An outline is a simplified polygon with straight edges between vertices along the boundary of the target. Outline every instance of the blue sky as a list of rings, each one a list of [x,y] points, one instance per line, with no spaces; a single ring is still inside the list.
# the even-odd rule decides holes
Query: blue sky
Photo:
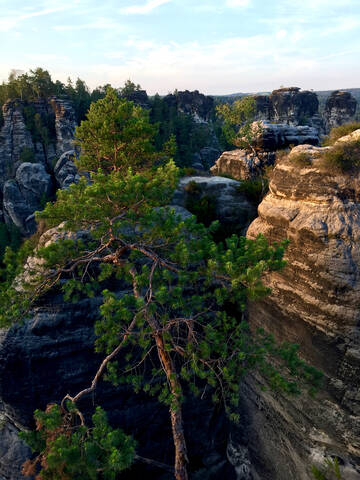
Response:
[[[220,94],[243,91],[247,92],[266,91],[282,86],[298,86],[303,88],[326,89],[360,87],[360,0],[108,0],[45,0],[0,0],[1,13],[0,20],[0,80],[6,79],[11,68],[26,70],[40,66],[49,70],[54,79],[65,81],[68,76],[84,79],[91,88],[107,82],[120,87],[128,77],[151,93],[165,94],[176,89],[196,89],[209,94]]]

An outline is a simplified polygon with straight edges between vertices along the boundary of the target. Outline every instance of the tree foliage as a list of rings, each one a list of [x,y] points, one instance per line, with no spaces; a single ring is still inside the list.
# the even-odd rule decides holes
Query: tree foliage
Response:
[[[156,127],[150,124],[148,113],[133,103],[119,97],[117,91],[109,87],[105,97],[92,104],[85,120],[76,130],[75,136],[82,149],[82,154],[79,161],[80,168],[89,171],[96,171],[100,169],[107,172],[127,169],[128,167],[143,168],[152,164],[154,160],[154,147],[152,141],[156,131]]]
[[[256,114],[256,102],[253,97],[247,96],[248,97],[243,97],[230,104],[224,104],[218,105],[216,109],[219,117],[223,119],[223,132],[226,139],[229,143],[241,148],[254,152],[254,145],[258,136],[262,130],[261,125],[258,121],[255,125],[252,123]]]
[[[128,464],[121,458],[131,459],[133,445],[126,435],[108,430],[102,412],[98,411],[100,423],[94,417],[92,431],[67,419],[74,416],[84,418],[76,407],[81,398],[92,392],[103,377],[115,385],[128,384],[137,392],[143,390],[168,406],[175,449],[175,478],[186,480],[188,458],[182,416],[182,404],[186,390],[202,398],[208,396],[215,402],[222,402],[231,419],[238,421],[239,380],[247,371],[257,369],[267,377],[272,387],[290,393],[299,393],[299,378],[312,388],[318,384],[321,375],[299,358],[295,345],[277,345],[271,336],[262,331],[252,332],[241,314],[247,304],[270,293],[261,280],[263,274],[282,268],[285,243],[270,245],[263,236],[251,240],[233,235],[224,242],[216,243],[211,233],[218,227],[216,222],[206,227],[193,217],[184,219],[167,206],[178,183],[179,171],[173,162],[143,170],[143,162],[152,152],[150,138],[154,131],[145,114],[132,104],[119,99],[115,91],[108,90],[106,97],[91,107],[88,118],[76,132],[83,149],[82,166],[92,172],[89,180],[84,178],[66,190],[59,190],[55,204],[48,203],[43,212],[36,214],[46,228],[57,227],[57,241],[33,249],[31,256],[37,259],[22,266],[32,247],[30,242],[15,255],[8,248],[4,286],[0,300],[5,307],[0,317],[3,322],[24,316],[41,295],[54,288],[60,289],[67,301],[101,294],[103,299],[95,329],[96,337],[95,350],[105,356],[89,387],[74,395],[65,394],[61,405],[36,414],[38,433],[26,437],[39,455],[37,464],[42,467],[40,478],[57,478],[54,472],[63,472],[65,478],[113,478],[114,469],[106,470],[114,455],[115,461],[110,466],[118,469]],[[107,450],[90,456],[88,471],[81,466],[92,447],[97,426],[103,431]],[[106,462],[102,470],[94,469],[99,463]],[[107,444],[108,436],[116,442]],[[87,476],[77,477],[82,470]],[[35,468],[31,462],[26,467]]]

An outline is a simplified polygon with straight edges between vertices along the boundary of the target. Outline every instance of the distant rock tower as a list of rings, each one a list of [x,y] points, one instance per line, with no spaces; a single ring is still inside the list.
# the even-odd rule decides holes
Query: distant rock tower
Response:
[[[326,130],[328,132],[333,128],[349,122],[355,119],[354,118],[357,106],[357,101],[350,92],[340,91],[338,90],[333,92],[327,100],[325,107],[324,117]]]

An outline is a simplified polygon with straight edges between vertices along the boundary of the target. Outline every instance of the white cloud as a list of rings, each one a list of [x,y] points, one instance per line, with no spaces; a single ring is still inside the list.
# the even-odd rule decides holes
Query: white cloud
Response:
[[[131,15],[129,14],[147,14],[154,10],[155,9],[161,6],[171,2],[173,0],[148,0],[145,4],[141,5],[137,5],[125,7],[119,11],[123,14]]]

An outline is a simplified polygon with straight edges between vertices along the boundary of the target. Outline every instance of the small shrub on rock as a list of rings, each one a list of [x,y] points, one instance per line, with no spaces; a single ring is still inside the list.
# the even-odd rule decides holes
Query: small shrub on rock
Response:
[[[322,168],[328,172],[339,173],[343,173],[350,172],[360,167],[360,141],[356,141],[354,142],[342,142],[335,145],[333,147],[322,154],[321,163]]]
[[[311,158],[309,154],[305,152],[301,152],[297,153],[294,153],[294,154],[290,156],[290,160],[291,164],[293,164],[301,168],[311,165]]]
[[[329,146],[334,145],[337,140],[344,136],[348,135],[354,131],[358,129],[360,129],[360,123],[359,121],[357,122],[353,122],[342,125],[331,130],[329,135],[325,137],[322,143],[323,146]]]

